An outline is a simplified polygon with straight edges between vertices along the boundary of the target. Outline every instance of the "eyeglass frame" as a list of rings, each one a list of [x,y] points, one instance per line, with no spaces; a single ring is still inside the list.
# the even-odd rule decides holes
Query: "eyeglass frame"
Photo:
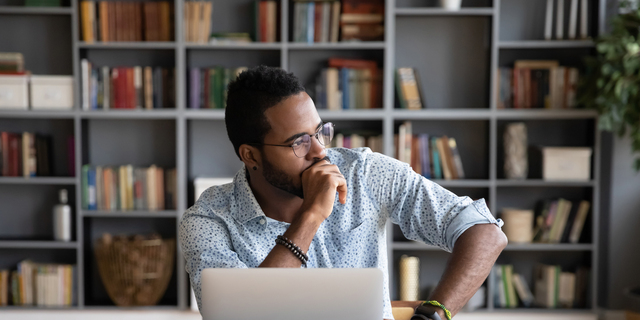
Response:
[[[331,128],[335,130],[335,124],[331,122],[324,122],[316,132],[312,135],[306,134],[299,137],[294,140],[290,145],[280,144],[276,144],[254,143],[248,143],[246,144],[252,145],[271,146],[290,147],[295,155],[299,158],[303,158],[306,154],[303,156],[298,156],[295,151],[294,149],[294,145],[297,140],[305,136],[306,135],[310,137],[314,137],[320,142],[319,137],[320,133],[325,125],[330,124],[331,124]],[[329,144],[333,139],[333,137],[329,140]],[[327,144],[321,144],[326,148]],[[308,153],[310,149],[306,152]]]

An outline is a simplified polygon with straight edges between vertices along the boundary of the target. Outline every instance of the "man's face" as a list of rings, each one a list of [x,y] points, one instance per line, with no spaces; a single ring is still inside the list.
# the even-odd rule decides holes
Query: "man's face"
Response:
[[[317,162],[326,157],[326,150],[314,136],[322,122],[311,99],[304,91],[284,100],[265,111],[265,116],[271,127],[264,139],[264,144],[275,144],[290,145],[297,138],[305,134],[312,135],[310,150],[306,156],[299,158],[290,147],[263,146],[263,175],[266,181],[275,187],[299,197],[303,199],[301,176],[304,171]]]

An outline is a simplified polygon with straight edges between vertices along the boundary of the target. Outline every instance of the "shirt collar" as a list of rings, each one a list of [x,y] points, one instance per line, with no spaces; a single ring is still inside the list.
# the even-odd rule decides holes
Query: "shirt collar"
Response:
[[[262,217],[266,219],[265,215],[257,201],[249,185],[246,174],[246,166],[243,164],[242,168],[237,172],[234,178],[234,184],[236,203],[237,204],[235,209],[234,217],[239,223],[244,224],[258,217]]]

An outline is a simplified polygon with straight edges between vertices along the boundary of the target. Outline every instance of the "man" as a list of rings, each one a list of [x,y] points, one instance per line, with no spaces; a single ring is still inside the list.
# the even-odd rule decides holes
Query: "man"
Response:
[[[180,223],[179,234],[188,272],[200,307],[200,273],[205,268],[301,267],[304,263],[309,268],[355,268],[376,267],[384,270],[384,318],[393,319],[389,298],[385,225],[388,219],[397,224],[407,238],[438,246],[452,253],[447,269],[431,298],[443,304],[454,314],[460,310],[487,277],[492,266],[507,242],[499,224],[490,213],[483,199],[474,201],[467,197],[459,197],[416,173],[406,164],[364,148],[351,150],[342,148],[326,149],[333,135],[333,126],[322,122],[311,99],[295,76],[280,69],[261,66],[244,72],[229,85],[225,120],[228,134],[237,155],[244,164],[232,183],[207,189],[192,208],[188,209]],[[276,240],[282,234],[287,240]],[[288,240],[296,246],[286,246]]]

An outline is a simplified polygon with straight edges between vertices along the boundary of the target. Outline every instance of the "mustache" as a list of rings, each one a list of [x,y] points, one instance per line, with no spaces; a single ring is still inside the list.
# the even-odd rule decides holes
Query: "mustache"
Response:
[[[325,160],[330,163],[331,163],[330,157],[326,156],[325,157],[316,161],[311,165],[305,169],[300,173],[300,176],[307,170],[318,163]]]

